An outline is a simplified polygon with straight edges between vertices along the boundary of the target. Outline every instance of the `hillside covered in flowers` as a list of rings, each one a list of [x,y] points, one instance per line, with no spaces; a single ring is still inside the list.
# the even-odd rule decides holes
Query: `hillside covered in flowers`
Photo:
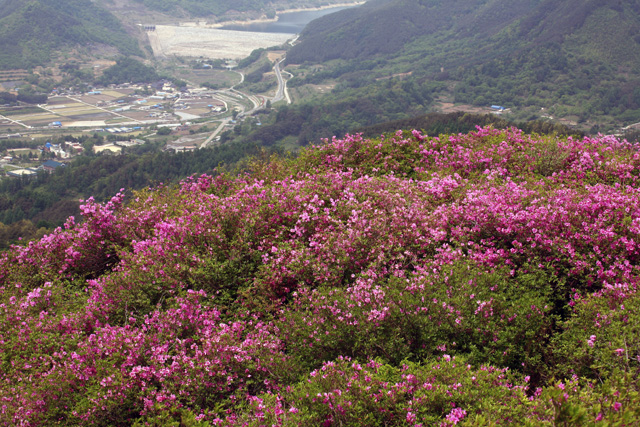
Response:
[[[612,137],[566,138],[522,134],[518,129],[497,130],[489,127],[468,134],[428,137],[415,130],[370,140],[351,136],[308,149],[294,159],[278,158],[252,163],[246,175],[197,176],[178,185],[119,195],[103,206],[88,199],[82,207],[82,221],[70,218],[62,230],[5,253],[0,260],[0,424],[8,426],[274,426],[630,425],[640,418],[640,297],[638,293],[640,252],[640,154],[637,147]]]

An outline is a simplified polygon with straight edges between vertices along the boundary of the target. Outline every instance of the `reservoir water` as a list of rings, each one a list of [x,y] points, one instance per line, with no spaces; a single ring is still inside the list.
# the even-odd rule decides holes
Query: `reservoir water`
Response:
[[[275,22],[261,22],[236,25],[229,25],[219,28],[225,30],[246,31],[257,32],[278,33],[299,34],[309,22],[325,15],[349,8],[356,7],[355,6],[342,6],[329,8],[320,10],[316,10],[293,12],[278,14],[279,19]]]

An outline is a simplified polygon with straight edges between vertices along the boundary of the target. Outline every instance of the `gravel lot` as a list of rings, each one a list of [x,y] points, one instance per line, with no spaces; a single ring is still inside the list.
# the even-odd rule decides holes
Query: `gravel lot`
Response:
[[[246,57],[255,49],[280,45],[294,37],[290,34],[278,33],[265,33],[223,30],[207,28],[172,26],[156,25],[156,31],[147,32],[155,57],[178,56],[201,57],[216,59],[238,59]]]

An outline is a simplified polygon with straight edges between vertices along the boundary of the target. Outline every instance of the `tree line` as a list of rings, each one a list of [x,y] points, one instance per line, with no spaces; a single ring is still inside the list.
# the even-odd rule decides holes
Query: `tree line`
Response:
[[[71,215],[75,216],[79,214],[79,199],[93,197],[99,201],[107,201],[123,188],[130,190],[142,189],[161,183],[170,184],[194,174],[213,173],[220,167],[233,168],[245,157],[259,155],[262,149],[258,144],[247,142],[233,144],[226,144],[193,152],[176,153],[168,152],[144,152],[144,145],[136,152],[119,156],[105,155],[79,157],[64,168],[59,168],[52,174],[41,172],[34,178],[14,178],[0,180],[0,227],[10,227],[22,221],[27,221],[19,228],[29,231],[25,237],[32,235],[41,228],[49,228],[61,225]],[[12,236],[20,236],[19,232],[6,234]],[[2,236],[0,232],[0,249],[2,246]]]

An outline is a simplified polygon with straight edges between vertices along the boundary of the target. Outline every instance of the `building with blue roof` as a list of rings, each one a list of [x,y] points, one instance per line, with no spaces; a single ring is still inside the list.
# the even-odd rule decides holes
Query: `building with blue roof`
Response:
[[[62,167],[66,165],[65,164],[54,160],[46,160],[48,161],[44,162],[42,166],[44,170],[48,171],[50,173],[57,169],[58,167]]]

